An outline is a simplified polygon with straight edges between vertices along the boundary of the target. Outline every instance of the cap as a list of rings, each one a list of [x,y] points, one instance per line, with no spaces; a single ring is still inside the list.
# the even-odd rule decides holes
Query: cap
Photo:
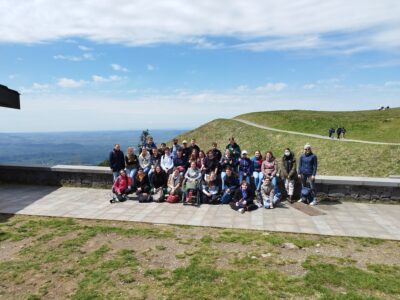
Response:
[[[242,156],[243,154],[247,154],[249,153],[245,150],[242,151]]]
[[[182,143],[183,144],[187,143],[187,141],[185,140],[183,140]]]
[[[311,150],[311,145],[308,143],[307,143],[304,145],[304,149],[310,148]]]

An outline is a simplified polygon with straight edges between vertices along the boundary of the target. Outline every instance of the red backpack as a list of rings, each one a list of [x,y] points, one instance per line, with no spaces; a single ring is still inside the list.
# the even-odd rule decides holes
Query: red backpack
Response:
[[[179,195],[168,195],[167,199],[165,200],[170,203],[175,203],[179,202],[180,198]]]

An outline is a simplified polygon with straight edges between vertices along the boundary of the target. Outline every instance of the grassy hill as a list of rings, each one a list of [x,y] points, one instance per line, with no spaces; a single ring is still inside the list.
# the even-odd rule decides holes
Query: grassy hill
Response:
[[[392,109],[381,111],[376,110],[341,112],[305,111],[296,110],[284,111],[257,112],[245,114],[235,117],[236,118],[244,119],[261,125],[285,130],[324,135],[328,136],[328,129],[331,127],[343,126],[347,129],[346,137],[352,139],[356,139],[372,141],[400,143],[400,108],[390,108]]]
[[[233,135],[242,149],[246,149],[252,155],[256,149],[260,149],[263,154],[267,150],[272,150],[275,155],[281,157],[284,148],[289,147],[296,153],[297,157],[301,154],[304,145],[307,141],[312,145],[314,153],[318,155],[319,161],[319,169],[318,174],[323,175],[331,175],[354,176],[385,177],[389,175],[400,174],[400,146],[380,145],[372,145],[347,142],[347,143],[336,141],[305,137],[289,134],[279,133],[257,128],[233,120],[217,119],[191,131],[178,136],[180,142],[184,139],[196,138],[201,149],[208,149],[213,141],[217,142],[221,150],[224,149],[228,142],[228,138]],[[263,115],[269,116],[273,113],[256,113],[245,115],[249,121],[260,123]],[[390,137],[387,131],[386,138],[378,139],[378,132],[372,131],[369,136],[357,136],[357,138],[367,139],[371,139],[371,136],[375,136],[376,140],[389,141],[396,141],[396,139]],[[392,111],[383,111],[379,113],[393,116],[400,113],[400,109],[396,109]],[[277,127],[278,123],[271,124],[266,122],[269,126],[285,129],[285,124]],[[395,132],[392,127],[392,136],[399,135],[400,124]],[[317,117],[318,112],[300,112],[305,114],[310,113]],[[365,113],[371,116],[374,112],[360,112],[362,116]],[[296,111],[291,111],[288,115],[296,115]],[[327,124],[322,118],[319,124]],[[304,121],[302,126],[306,127],[308,121]],[[258,116],[259,119],[250,117],[251,115]],[[400,120],[394,120],[389,122],[391,124]],[[346,113],[332,113],[335,114],[348,114]],[[296,128],[289,128],[288,129],[294,130]],[[356,113],[353,113],[353,118]],[[343,125],[350,127],[346,124]]]

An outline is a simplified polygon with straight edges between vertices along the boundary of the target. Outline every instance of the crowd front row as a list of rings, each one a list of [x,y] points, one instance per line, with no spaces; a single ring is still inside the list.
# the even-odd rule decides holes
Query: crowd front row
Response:
[[[132,147],[128,147],[126,156],[120,149],[120,145],[116,144],[109,157],[110,165],[114,178],[112,203],[127,200],[129,194],[136,193],[139,202],[162,201],[173,203],[181,202],[185,204],[229,204],[231,208],[240,212],[251,211],[260,207],[273,208],[287,198],[291,203],[295,200],[294,193],[295,185],[298,179],[301,183],[300,201],[315,206],[317,202],[315,191],[315,178],[317,170],[317,157],[312,151],[310,144],[304,145],[304,153],[300,156],[298,167],[294,153],[288,147],[284,151],[279,163],[271,151],[267,151],[263,157],[258,149],[250,159],[246,150],[241,151],[239,146],[232,137],[226,147],[223,156],[216,143],[212,143],[212,148],[206,153],[197,146],[193,138],[189,147],[184,140],[180,146],[175,138],[171,149],[162,143],[159,150],[150,136],[141,149],[139,156],[135,154]]]

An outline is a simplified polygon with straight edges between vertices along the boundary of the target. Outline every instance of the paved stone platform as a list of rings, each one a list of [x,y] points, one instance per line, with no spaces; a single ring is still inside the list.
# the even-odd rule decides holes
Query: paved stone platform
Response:
[[[110,191],[102,189],[63,187],[15,185],[2,184],[0,188],[0,213],[6,213],[47,216],[81,218],[132,221],[141,222],[190,225],[249,229],[286,232],[361,237],[370,237],[387,239],[400,240],[400,205],[373,204],[346,202],[333,202],[320,205],[314,208],[319,214],[311,215],[287,203],[270,211],[263,208],[243,214],[234,211],[227,205],[203,205],[199,207],[187,206],[180,204],[158,203],[139,203],[133,200],[129,200],[123,203],[110,204]]]

